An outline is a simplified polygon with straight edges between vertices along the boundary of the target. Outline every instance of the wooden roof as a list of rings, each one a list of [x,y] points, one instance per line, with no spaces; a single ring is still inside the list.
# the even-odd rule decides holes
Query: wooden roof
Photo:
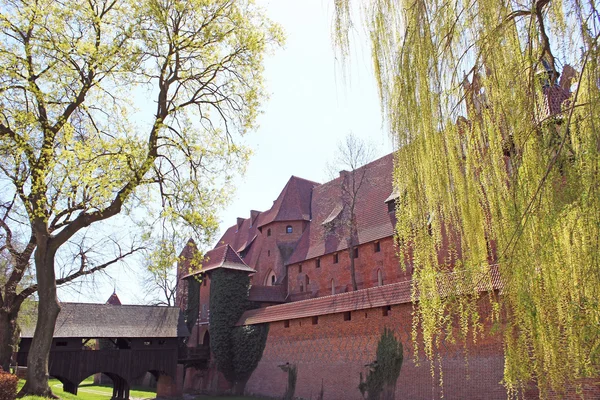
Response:
[[[117,338],[122,337],[131,338],[135,337],[146,338],[162,338],[190,336],[179,308],[173,307],[134,305],[120,305],[81,303],[61,303],[61,310],[57,319],[53,336],[57,338]],[[35,321],[30,325],[22,327],[21,338],[33,338]]]

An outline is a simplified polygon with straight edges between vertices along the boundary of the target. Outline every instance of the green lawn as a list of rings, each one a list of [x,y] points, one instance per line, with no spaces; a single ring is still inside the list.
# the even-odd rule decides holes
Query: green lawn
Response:
[[[49,383],[54,393],[61,398],[67,400],[106,400],[111,398],[112,394],[112,387],[105,385],[93,385],[93,376],[85,380],[79,385],[78,392],[76,396],[63,391],[62,385],[57,379],[51,379]],[[130,392],[130,397],[135,398],[142,398],[147,399],[156,397],[156,391],[136,390],[132,389]],[[37,400],[42,398],[34,396],[28,396],[23,398],[27,400]],[[20,389],[25,381],[20,379],[18,389]]]
[[[93,376],[82,382],[79,386],[77,396],[64,392],[61,383],[55,379],[51,379],[49,382],[54,394],[65,400],[108,400],[112,395],[112,387],[104,385],[93,385]],[[196,400],[260,400],[259,398],[251,397],[224,397],[202,396],[198,396]],[[137,390],[130,390],[130,398],[140,398],[147,399],[156,397],[156,393],[151,391]],[[42,398],[34,396],[28,396],[23,398],[25,400],[46,400]],[[23,379],[19,381],[18,390],[24,385],[25,381]]]

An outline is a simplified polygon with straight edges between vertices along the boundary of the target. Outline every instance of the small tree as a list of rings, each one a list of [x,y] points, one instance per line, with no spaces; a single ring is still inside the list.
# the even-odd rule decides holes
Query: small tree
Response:
[[[370,369],[364,381],[361,373],[360,380],[359,389],[364,397],[369,400],[395,400],[395,393],[396,383],[400,373],[403,360],[403,347],[401,342],[397,340],[392,330],[385,328],[378,343],[376,354],[376,359],[373,363],[369,365]]]

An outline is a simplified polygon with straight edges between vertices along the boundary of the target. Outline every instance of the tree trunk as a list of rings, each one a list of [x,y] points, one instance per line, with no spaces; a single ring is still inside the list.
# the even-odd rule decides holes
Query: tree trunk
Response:
[[[352,285],[354,291],[358,290],[357,282],[356,279],[355,266],[354,249],[351,241],[348,241],[348,250],[350,261],[350,270]]]
[[[48,383],[49,377],[48,364],[50,351],[56,319],[61,308],[57,300],[54,265],[55,250],[49,245],[49,237],[47,233],[37,234],[37,247],[35,254],[36,275],[38,286],[39,301],[37,322],[28,357],[27,366],[27,379],[26,383],[19,393],[19,397],[26,395],[57,398],[52,392]]]
[[[18,312],[7,311],[4,307],[0,311],[0,365],[4,371],[9,371],[11,358],[13,353],[16,342],[17,321],[16,321]]]

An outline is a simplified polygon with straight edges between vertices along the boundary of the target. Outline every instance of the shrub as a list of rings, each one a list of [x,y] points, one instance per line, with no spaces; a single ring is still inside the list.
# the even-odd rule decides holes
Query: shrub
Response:
[[[0,367],[0,400],[15,400],[17,391],[17,386],[19,378],[15,375],[4,371]]]

